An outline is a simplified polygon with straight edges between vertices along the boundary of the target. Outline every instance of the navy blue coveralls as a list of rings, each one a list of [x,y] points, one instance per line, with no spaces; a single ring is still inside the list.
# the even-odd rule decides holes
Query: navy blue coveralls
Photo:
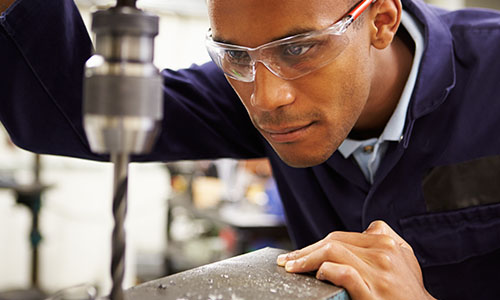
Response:
[[[162,134],[152,154],[135,160],[157,160],[164,161],[228,157],[239,158],[269,157],[284,205],[290,232],[298,248],[313,243],[334,230],[363,231],[372,220],[383,219],[414,248],[422,268],[426,287],[437,299],[500,299],[500,14],[494,11],[478,10],[446,11],[429,6],[420,0],[403,0],[403,6],[424,25],[426,46],[414,92],[411,99],[403,139],[391,143],[371,186],[354,161],[342,157],[337,151],[324,164],[304,169],[291,168],[283,163],[252,125],[244,108],[220,71],[211,63],[176,72],[168,70],[163,72],[164,80],[165,115]],[[79,14],[71,0],[25,0],[16,2],[0,19],[0,119],[17,145],[36,152],[96,159],[104,159],[91,153],[82,126],[81,104],[83,64],[91,53],[91,43]]]

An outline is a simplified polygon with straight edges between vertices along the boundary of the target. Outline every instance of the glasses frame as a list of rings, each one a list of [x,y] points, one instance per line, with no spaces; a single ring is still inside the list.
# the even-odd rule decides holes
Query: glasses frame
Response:
[[[214,41],[211,28],[209,28],[206,37],[206,46],[211,58],[215,61],[211,54],[210,48],[215,48],[221,50],[231,50],[244,51],[251,57],[251,63],[247,65],[252,67],[253,69],[251,78],[246,80],[241,77],[237,77],[232,74],[227,72],[216,63],[220,69],[221,68],[225,75],[236,80],[246,82],[253,82],[255,78],[255,66],[257,62],[261,62],[265,67],[277,77],[287,80],[293,80],[306,75],[326,65],[327,63],[307,72],[299,74],[298,76],[290,77],[284,77],[271,67],[269,63],[265,60],[260,58],[260,53],[262,49],[268,48],[284,44],[288,44],[295,40],[298,40],[323,35],[341,35],[345,33],[350,25],[372,4],[378,0],[362,0],[342,18],[338,21],[326,28],[290,36],[263,44],[256,47],[247,47]]]

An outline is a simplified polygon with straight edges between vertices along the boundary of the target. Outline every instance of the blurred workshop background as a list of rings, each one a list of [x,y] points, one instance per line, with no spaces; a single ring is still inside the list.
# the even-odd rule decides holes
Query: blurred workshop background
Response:
[[[130,170],[129,206],[127,220],[126,287],[265,246],[292,248],[283,221],[283,214],[269,165],[266,160],[240,161],[226,160],[193,162],[132,164]],[[94,285],[102,294],[110,290],[110,240],[112,224],[111,203],[112,168],[110,164],[44,155],[40,156],[21,150],[12,144],[4,130],[0,130],[0,297],[2,291],[38,287],[49,293],[82,283]],[[205,0],[138,0],[139,6],[161,16],[160,35],[156,40],[156,65],[160,68],[176,69],[206,62],[209,58],[204,47],[204,38],[208,25]],[[429,0],[428,2],[450,9],[459,9],[466,6],[486,7],[500,9],[500,0]],[[88,26],[91,12],[114,2],[106,0],[75,0]]]

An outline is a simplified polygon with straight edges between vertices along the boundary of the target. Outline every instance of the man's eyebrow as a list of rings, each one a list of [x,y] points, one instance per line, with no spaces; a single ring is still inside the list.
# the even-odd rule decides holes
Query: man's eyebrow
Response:
[[[267,43],[285,38],[296,35],[318,30],[317,28],[309,27],[295,27],[297,28],[293,28],[284,34],[280,36],[275,37],[266,42]],[[213,36],[213,40],[217,42],[232,45],[238,45],[236,42],[230,39],[225,39],[217,36]]]
[[[297,28],[293,28],[283,35],[281,36],[275,37],[272,41],[278,40],[292,36],[307,33],[313,31],[318,30],[318,28],[308,27],[295,27]]]

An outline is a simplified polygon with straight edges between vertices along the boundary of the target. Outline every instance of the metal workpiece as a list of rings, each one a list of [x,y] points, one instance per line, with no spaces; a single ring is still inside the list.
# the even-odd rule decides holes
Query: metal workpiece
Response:
[[[247,300],[262,299],[271,300],[275,299],[330,300],[346,300],[351,299],[346,291],[329,283],[318,280],[311,274],[297,274],[287,273],[284,268],[277,265],[276,260],[278,255],[287,252],[279,249],[265,248],[253,252],[183,272],[137,286],[125,291],[125,300],[166,300],[170,299],[203,300]]]

